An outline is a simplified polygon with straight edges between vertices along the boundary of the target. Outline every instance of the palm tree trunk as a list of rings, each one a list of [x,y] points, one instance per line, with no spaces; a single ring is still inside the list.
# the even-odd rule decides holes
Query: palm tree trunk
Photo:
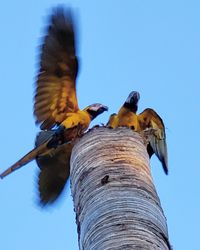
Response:
[[[152,179],[149,163],[149,158],[146,150],[144,137],[126,128],[112,129],[102,127],[93,129],[78,141],[73,149],[71,160],[71,187],[76,215],[76,219],[78,231],[79,245],[79,250],[116,250],[121,249],[125,250],[132,249],[152,249],[167,250],[171,249],[169,244],[166,220],[157,194]]]

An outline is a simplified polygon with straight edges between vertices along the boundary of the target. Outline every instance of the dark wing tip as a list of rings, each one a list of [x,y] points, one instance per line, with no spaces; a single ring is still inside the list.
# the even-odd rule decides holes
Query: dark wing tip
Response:
[[[62,4],[57,7],[53,8],[47,20],[47,24],[45,30],[45,34],[42,39],[42,43],[40,55],[40,68],[39,72],[46,71],[46,70],[56,72],[57,72],[59,76],[63,69],[57,68],[58,64],[63,62],[68,64],[70,69],[68,73],[71,72],[73,78],[77,76],[78,70],[78,60],[76,56],[77,35],[76,28],[76,21],[73,12],[70,8],[65,8]]]
[[[58,6],[53,8],[52,11],[51,16],[50,14],[51,22],[55,25],[56,25],[60,23],[62,27],[64,23],[71,23],[69,24],[73,25],[73,16],[71,8],[65,8],[67,7],[61,4],[59,5]]]
[[[152,135],[150,141],[150,143],[147,148],[148,153],[151,158],[154,152],[156,156],[157,156],[161,163],[163,167],[163,169],[166,175],[168,175],[168,158],[167,147],[166,140],[164,139],[159,139],[154,135]]]
[[[75,18],[71,9],[69,8],[65,8],[62,6],[60,6],[56,8],[53,8],[52,14],[50,16],[48,31],[50,33],[52,32],[58,40],[58,42],[62,43],[63,46],[65,46],[64,49],[71,50],[75,55],[75,49],[76,43],[75,38],[76,40],[76,23]]]
[[[167,149],[166,138],[165,138],[161,140],[158,140],[157,151],[157,155],[161,162],[164,170],[165,174],[168,175],[168,154]]]
[[[39,202],[41,206],[43,206],[54,203],[60,196],[65,186],[67,180],[64,178],[60,177],[60,176],[55,174],[55,171],[51,171],[51,169],[45,168],[43,168],[40,172],[38,178],[38,182],[39,198]]]
[[[163,169],[166,175],[168,175],[168,163],[166,162],[166,158],[164,157],[163,156],[161,160],[160,158],[163,168]]]

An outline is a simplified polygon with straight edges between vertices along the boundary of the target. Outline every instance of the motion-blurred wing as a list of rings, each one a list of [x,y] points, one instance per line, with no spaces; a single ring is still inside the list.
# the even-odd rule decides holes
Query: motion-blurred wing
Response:
[[[70,171],[70,160],[72,148],[72,144],[68,143],[60,146],[51,152],[51,154],[46,154],[39,157],[36,160],[40,170],[38,177],[38,185],[40,200],[40,204],[44,205],[48,203],[53,203],[59,197],[62,192],[69,177]],[[45,141],[52,136],[53,131],[44,131],[39,133],[38,137],[36,139],[36,146],[41,144]]]
[[[76,78],[78,71],[78,61],[76,56],[75,39],[75,29],[72,16],[70,10],[65,10],[61,8],[56,8],[54,11],[50,19],[50,24],[47,31],[47,35],[44,37],[44,41],[41,47],[40,64],[39,72],[37,77],[35,98],[34,111],[36,118],[36,123],[41,124],[41,129],[49,129],[65,120],[67,113],[79,111],[76,94]]]
[[[150,156],[150,158],[153,153],[155,153],[158,158],[161,162],[164,170],[167,175],[168,173],[168,162],[167,147],[166,140],[165,127],[163,122],[160,116],[152,109],[145,109],[142,113],[138,115],[138,120],[141,128],[144,130],[148,128],[151,128],[155,130],[153,134],[150,137],[150,143],[148,146],[148,152]]]

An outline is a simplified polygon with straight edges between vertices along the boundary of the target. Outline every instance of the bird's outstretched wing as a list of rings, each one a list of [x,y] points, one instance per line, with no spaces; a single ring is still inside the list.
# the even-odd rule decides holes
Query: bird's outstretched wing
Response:
[[[147,108],[142,113],[138,115],[138,119],[141,129],[144,130],[148,128],[152,128],[154,131],[150,137],[150,142],[148,146],[148,152],[150,156],[150,158],[153,153],[155,153],[158,158],[161,162],[165,173],[168,174],[168,162],[167,147],[166,140],[165,127],[163,122],[161,118],[153,109]]]
[[[62,192],[69,177],[70,173],[70,160],[73,143],[68,143],[62,145],[54,150],[49,154],[42,155],[35,159],[40,169],[38,176],[38,188],[40,200],[40,205],[44,205],[52,203],[59,197]],[[36,141],[36,147],[42,144],[47,140],[53,136],[52,131],[43,131],[38,134]]]
[[[71,11],[61,8],[55,8],[50,18],[50,23],[47,29],[47,33],[43,40],[43,44],[41,47],[40,61],[39,70],[36,83],[36,87],[34,109],[34,114],[36,118],[36,123],[41,124],[41,130],[50,129],[64,120],[69,112],[75,112],[79,110],[76,94],[76,79],[78,71],[78,60],[76,54],[75,27]]]

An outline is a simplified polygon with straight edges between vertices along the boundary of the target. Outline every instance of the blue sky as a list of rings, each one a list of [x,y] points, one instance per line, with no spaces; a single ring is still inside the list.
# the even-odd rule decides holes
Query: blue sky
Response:
[[[79,17],[79,37],[78,52],[81,62],[81,67],[78,79],[78,96],[80,108],[97,101],[103,103],[110,107],[109,113],[104,113],[94,123],[107,122],[109,114],[117,111],[131,90],[138,90],[142,96],[139,106],[139,112],[148,107],[154,108],[158,112],[165,122],[167,135],[169,156],[169,176],[165,176],[161,166],[157,159],[153,158],[151,162],[153,178],[167,219],[170,239],[171,243],[176,250],[196,249],[199,244],[200,205],[199,196],[199,136],[198,129],[200,122],[199,110],[200,102],[200,76],[199,72],[200,64],[200,1],[189,1],[109,0],[94,1],[90,0],[65,2],[67,6],[72,6]],[[52,7],[58,5],[59,1],[30,1],[21,0],[13,2],[5,1],[1,4],[0,27],[1,32],[0,49],[1,58],[0,63],[1,84],[0,99],[0,111],[1,119],[0,128],[1,152],[0,171],[5,169],[33,147],[35,136],[39,128],[35,126],[32,113],[33,104],[34,79],[36,72],[36,68],[39,39],[43,34],[44,18]],[[69,187],[65,191],[64,196],[56,206],[44,210],[38,207],[36,203],[37,196],[36,187],[37,164],[33,162],[0,182],[0,201],[1,207],[0,220],[1,248],[5,250],[15,249],[44,250],[62,250],[66,249],[78,250],[75,220]]]

